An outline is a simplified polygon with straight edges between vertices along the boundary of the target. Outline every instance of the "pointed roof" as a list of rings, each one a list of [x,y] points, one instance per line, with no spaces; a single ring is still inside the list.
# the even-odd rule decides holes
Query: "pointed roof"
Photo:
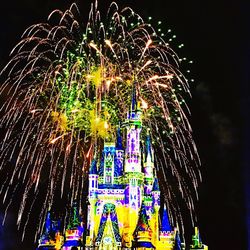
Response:
[[[116,149],[119,150],[123,150],[122,139],[120,125],[117,130],[116,146]]]
[[[180,236],[178,231],[176,232],[175,241],[175,245],[174,250],[182,250],[182,248]]]
[[[45,234],[47,234],[51,233],[52,228],[52,224],[51,215],[50,211],[48,211],[45,223],[45,227],[44,228]]]
[[[102,153],[99,167],[98,172],[98,174],[99,176],[103,176],[104,174],[104,158],[105,154],[103,150]]]
[[[131,109],[131,111],[136,111],[137,109],[137,99],[136,86],[136,82],[133,83],[132,94]]]
[[[137,226],[134,233],[135,241],[134,243],[135,247],[140,247],[144,248],[155,249],[151,241],[151,233],[152,231],[149,225],[148,218],[147,219],[146,209],[143,201],[142,204],[140,212],[138,221]],[[146,232],[146,236],[145,234]],[[143,238],[142,236],[143,234]]]
[[[77,228],[80,224],[80,217],[79,212],[78,205],[77,201],[74,201],[72,206],[69,218],[69,222],[68,223],[67,229],[73,229]]]
[[[140,231],[151,231],[151,228],[150,228],[146,212],[146,209],[143,201],[142,204],[140,212],[138,221],[137,226],[135,232],[136,233],[138,233]]]
[[[95,156],[91,163],[89,171],[89,174],[96,175],[98,174],[97,167],[97,161]]]
[[[164,208],[162,216],[162,222],[161,231],[168,232],[168,231],[172,231],[172,228],[170,224],[167,210],[166,206],[164,203]]]
[[[195,233],[192,237],[192,245],[193,243],[192,247],[202,247],[203,244],[202,243],[198,227],[195,227]]]
[[[44,230],[43,235],[42,233],[40,240],[41,238],[41,243],[43,244],[45,242],[50,240],[51,238],[52,229],[52,225],[51,214],[49,210],[46,217],[44,228]]]
[[[55,238],[55,234],[59,232],[61,228],[61,221],[59,220],[52,220],[50,211],[48,211],[44,227],[44,231],[40,238],[39,243],[38,249],[55,249],[55,244],[56,239]]]
[[[151,159],[153,158],[153,154],[152,150],[153,152],[152,148],[151,139],[150,135],[149,130],[148,128],[147,133],[145,144],[146,149],[145,152],[145,161],[146,159],[146,162],[149,155]]]
[[[158,179],[159,178],[155,178],[153,185],[153,187],[152,191],[160,191]]]
[[[105,234],[108,229],[111,229],[113,235],[115,239],[115,241],[120,243],[122,240],[119,230],[118,217],[117,218],[116,208],[114,204],[108,203],[104,205],[100,223],[98,230],[97,239],[96,237],[96,242],[101,242],[103,238],[104,233]]]

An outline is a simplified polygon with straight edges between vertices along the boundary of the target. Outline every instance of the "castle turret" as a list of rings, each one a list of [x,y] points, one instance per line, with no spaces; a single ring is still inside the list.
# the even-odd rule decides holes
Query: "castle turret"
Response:
[[[52,230],[52,224],[50,211],[49,213],[48,211],[44,227],[44,231],[42,235],[39,240],[38,249],[44,249],[49,246],[54,246],[51,241],[52,241],[52,236],[51,238]]]
[[[146,178],[153,178],[154,168],[154,153],[151,141],[150,133],[148,128],[145,144],[145,148],[144,165],[144,173]]]
[[[125,153],[125,182],[126,186],[125,191],[125,205],[127,208],[127,213],[128,219],[125,225],[124,231],[126,235],[126,247],[132,247],[133,232],[135,230],[142,202],[143,193],[143,189],[144,175],[142,171],[141,156],[141,147],[140,136],[142,124],[141,113],[140,109],[138,108],[136,92],[136,82],[133,87],[132,94],[131,108],[126,121],[124,125],[127,131],[127,137]]]
[[[143,202],[142,204],[137,225],[137,226],[134,233],[134,247],[139,250],[142,249],[142,250],[151,249],[155,249],[154,245],[152,243],[152,229],[150,228],[145,207]]]
[[[40,239],[39,240],[39,244],[37,249],[41,250],[44,249],[44,250],[49,249],[60,250],[63,243],[63,236],[61,236],[60,229],[60,222],[58,221],[51,220],[51,215],[49,211],[47,214],[47,215],[44,228],[44,231]]]
[[[152,190],[153,206],[153,207],[159,211],[160,205],[160,190],[159,185],[158,178],[155,178],[154,181]]]
[[[154,181],[152,192],[153,206],[153,215],[155,223],[154,224],[154,232],[153,243],[156,245],[159,240],[159,218],[160,200],[160,192],[158,180],[159,179],[155,178]]]
[[[180,232],[176,231],[175,239],[174,250],[182,250],[183,249],[182,244],[179,233]]]
[[[113,185],[114,183],[115,166],[114,166],[115,161],[114,160],[116,151],[115,144],[116,143],[106,143],[105,142],[103,151],[104,155],[104,165],[103,180],[103,184],[108,185]]]
[[[162,213],[161,228],[161,232],[171,232],[172,230],[172,228],[170,224],[168,213],[167,209],[165,204],[164,203],[163,215]]]
[[[165,204],[164,203],[164,207],[161,220],[161,228],[159,236],[159,241],[157,247],[157,249],[162,250],[173,250],[176,245],[176,237],[177,229],[173,230],[170,224],[169,219],[168,212]]]
[[[147,135],[145,143],[144,158],[143,170],[144,172],[145,178],[144,195],[149,196],[147,195],[151,195],[154,179],[154,154],[151,142],[150,134],[149,133],[149,129],[147,132]]]
[[[87,246],[91,246],[93,244],[95,235],[94,236],[95,224],[95,206],[97,199],[98,180],[99,174],[98,176],[97,165],[97,161],[95,156],[91,163],[89,171],[89,186],[88,203],[89,201],[88,207],[87,233],[86,240],[86,244]]]
[[[82,225],[81,224],[81,219],[79,214],[78,203],[75,201],[74,201],[72,206],[70,214],[66,231],[65,236],[65,241],[63,245],[62,250],[71,250],[73,246],[74,248],[75,246],[78,250],[82,250],[83,248],[83,243],[82,245],[83,238],[82,240],[84,230]]]
[[[123,167],[124,157],[124,151],[123,147],[122,142],[121,130],[120,127],[118,127],[117,132],[116,146],[115,161],[115,172],[114,170],[115,177],[120,177],[123,175],[123,171],[124,165]]]
[[[140,135],[142,124],[141,111],[138,107],[136,93],[136,86],[133,87],[132,95],[132,99],[131,108],[126,121],[125,124],[127,131],[126,152],[125,150],[126,155],[125,164],[125,172],[141,172],[141,154],[140,139]]]
[[[94,158],[91,163],[89,171],[89,196],[87,196],[91,199],[95,198],[96,196],[96,192],[98,188],[98,175],[97,166],[97,162],[96,158]]]
[[[208,247],[202,243],[200,235],[198,228],[199,227],[195,227],[195,233],[192,237],[192,245],[190,246],[190,250],[208,250]]]

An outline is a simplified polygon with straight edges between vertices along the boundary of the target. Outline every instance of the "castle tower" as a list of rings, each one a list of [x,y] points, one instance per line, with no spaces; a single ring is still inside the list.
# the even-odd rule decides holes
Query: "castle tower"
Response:
[[[145,144],[144,161],[143,168],[145,177],[144,195],[147,196],[151,195],[152,187],[153,189],[154,175],[154,152],[151,144],[151,140],[149,132],[149,130],[148,129]]]
[[[60,250],[62,246],[63,242],[63,237],[60,232],[60,221],[57,221],[51,220],[51,215],[49,211],[47,214],[47,215],[44,228],[44,231],[42,235],[39,240],[38,248],[36,249],[41,250],[48,250],[46,249]]]
[[[152,231],[149,225],[145,207],[143,202],[142,204],[138,221],[137,226],[134,233],[134,247],[138,250],[155,249],[154,245],[151,243],[152,239]]]
[[[161,228],[161,232],[171,232],[172,230],[172,228],[170,224],[168,213],[167,209],[165,204],[164,203],[163,215],[162,213]]]
[[[159,240],[159,218],[160,200],[160,192],[158,180],[159,179],[155,178],[154,181],[152,192],[153,204],[153,215],[152,215],[154,219],[154,227],[153,229],[154,233],[153,237],[154,236],[152,240],[154,245],[158,245],[157,244]]]
[[[131,172],[141,173],[141,153],[140,140],[140,136],[142,125],[141,110],[138,108],[136,92],[136,86],[133,87],[132,98],[132,102],[130,111],[128,114],[127,119],[124,125],[126,126],[127,132],[126,148],[125,152],[126,156],[125,161],[125,171],[126,173]]]
[[[202,243],[198,227],[195,227],[195,233],[192,237],[192,245],[190,246],[190,250],[208,250],[208,246],[207,246]]]
[[[115,154],[116,152],[115,143],[105,143],[104,146],[103,155],[104,153],[104,161],[103,184],[109,185],[113,185],[114,183],[115,165]]]
[[[65,234],[65,241],[61,249],[64,250],[71,250],[73,246],[74,247],[79,250],[83,250],[83,232],[84,230],[82,225],[81,224],[81,219],[79,214],[78,203],[75,201],[74,201],[72,206],[70,214],[68,223]]]
[[[89,203],[88,207],[87,232],[88,235],[86,237],[86,245],[89,246],[93,244],[95,235],[95,206],[97,199],[98,180],[97,163],[96,157],[95,156],[91,163],[89,171],[89,182],[88,199]]]
[[[152,192],[154,180],[154,154],[151,142],[150,134],[148,128],[147,133],[147,134],[145,142],[143,158],[143,163],[144,183],[144,202],[146,209],[148,215],[151,220],[152,214],[152,207],[153,201],[152,196]]]
[[[176,244],[176,236],[177,230],[172,230],[169,220],[168,212],[165,204],[164,203],[163,215],[162,213],[161,224],[161,228],[160,232],[159,237],[160,238],[157,246],[157,249],[162,250],[174,250],[177,245]]]
[[[141,206],[142,202],[143,193],[143,189],[144,175],[142,171],[141,152],[141,140],[140,135],[142,126],[141,111],[138,106],[136,92],[136,87],[134,82],[132,94],[132,99],[131,108],[126,121],[124,125],[126,128],[127,136],[125,154],[125,177],[124,175],[126,185],[125,192],[125,205],[127,209],[127,214],[128,218],[124,228],[126,236],[125,237],[126,246],[130,248],[132,247],[133,234],[136,227]]]
[[[174,250],[182,250],[186,248],[183,248],[182,244],[178,230],[176,230],[175,239]]]
[[[47,215],[44,227],[44,232],[40,240],[39,241],[40,244],[38,245],[46,245],[44,244],[49,243],[52,239],[51,235],[52,231],[52,223],[50,211],[47,214]]]
[[[146,190],[145,194],[150,194],[152,190],[153,181],[154,177],[154,153],[153,148],[151,142],[150,134],[148,129],[145,143],[145,147],[144,162],[144,169],[145,179],[147,182],[148,189]]]
[[[115,171],[114,173],[117,178],[117,181],[120,185],[121,181],[122,180],[120,180],[123,174],[124,166],[124,151],[122,143],[122,139],[120,125],[117,130],[116,146],[115,159]]]

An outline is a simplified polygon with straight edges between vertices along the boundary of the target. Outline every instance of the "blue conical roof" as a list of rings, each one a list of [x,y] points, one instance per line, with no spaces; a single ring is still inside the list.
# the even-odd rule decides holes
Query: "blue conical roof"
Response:
[[[45,227],[44,230],[45,228],[45,233],[49,234],[51,232],[52,228],[52,224],[51,215],[50,211],[48,211],[45,223]]]
[[[164,208],[162,216],[162,222],[161,231],[166,231],[164,232],[172,231],[172,227],[171,227],[168,214],[167,209],[165,204],[164,207]]]
[[[136,237],[139,232],[148,232],[152,231],[149,224],[148,219],[146,212],[146,209],[143,201],[142,204],[141,208],[137,225],[135,232],[134,231],[135,236],[135,240],[138,238]],[[147,248],[151,248],[149,249],[156,248],[152,245],[151,241],[151,238],[146,239],[146,238],[142,241],[136,241],[135,244],[136,247]]]
[[[145,152],[146,150],[145,154],[145,158],[147,161],[148,154],[152,160],[153,157],[152,148],[151,142],[151,138],[149,132],[149,130],[146,137],[145,146],[146,148]]]
[[[95,158],[94,158],[91,163],[89,171],[89,174],[96,175],[98,174],[97,167],[97,162]]]
[[[136,82],[134,82],[132,92],[132,98],[131,107],[131,111],[136,111],[137,109],[137,101],[136,86]]]
[[[182,250],[181,241],[180,236],[178,230],[176,233],[175,241],[175,245],[174,250]]]
[[[158,178],[155,178],[152,191],[160,191],[159,185]]]
[[[117,150],[123,150],[122,139],[120,125],[117,130],[117,134],[116,147]]]
[[[141,208],[138,221],[137,226],[135,232],[142,231],[151,231],[148,220],[146,212],[146,208],[145,207],[144,202],[142,202]]]

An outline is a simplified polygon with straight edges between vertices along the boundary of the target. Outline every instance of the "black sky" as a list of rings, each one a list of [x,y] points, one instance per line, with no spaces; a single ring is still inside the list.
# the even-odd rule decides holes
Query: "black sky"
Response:
[[[144,18],[152,16],[155,21],[162,20],[162,30],[171,28],[177,37],[173,47],[179,55],[194,61],[190,71],[195,81],[191,87],[193,98],[189,102],[192,115],[190,119],[193,129],[195,138],[202,162],[203,182],[200,188],[200,200],[197,212],[199,218],[202,237],[204,242],[208,244],[211,250],[232,249],[242,250],[247,249],[246,209],[244,191],[243,175],[248,176],[248,171],[242,168],[249,166],[248,148],[249,144],[247,139],[249,136],[247,123],[249,102],[249,76],[247,69],[250,65],[249,54],[249,16],[250,5],[242,0],[220,0],[200,1],[196,0],[180,1],[156,0],[152,1],[130,0],[116,1],[124,6],[130,6]],[[53,9],[57,8],[65,10],[74,1],[44,0],[12,0],[1,3],[0,28],[0,67],[7,63],[9,53],[14,45],[18,42],[23,31],[29,26],[34,23],[46,21],[47,16]],[[32,242],[28,243],[28,238],[23,245],[19,245],[20,235],[16,236],[13,215],[9,220],[9,224],[0,230],[0,250],[31,249]],[[78,2],[83,15],[88,15],[90,0],[79,0]],[[184,49],[175,49],[179,43],[185,43]],[[100,0],[102,6],[107,6],[110,1]]]

